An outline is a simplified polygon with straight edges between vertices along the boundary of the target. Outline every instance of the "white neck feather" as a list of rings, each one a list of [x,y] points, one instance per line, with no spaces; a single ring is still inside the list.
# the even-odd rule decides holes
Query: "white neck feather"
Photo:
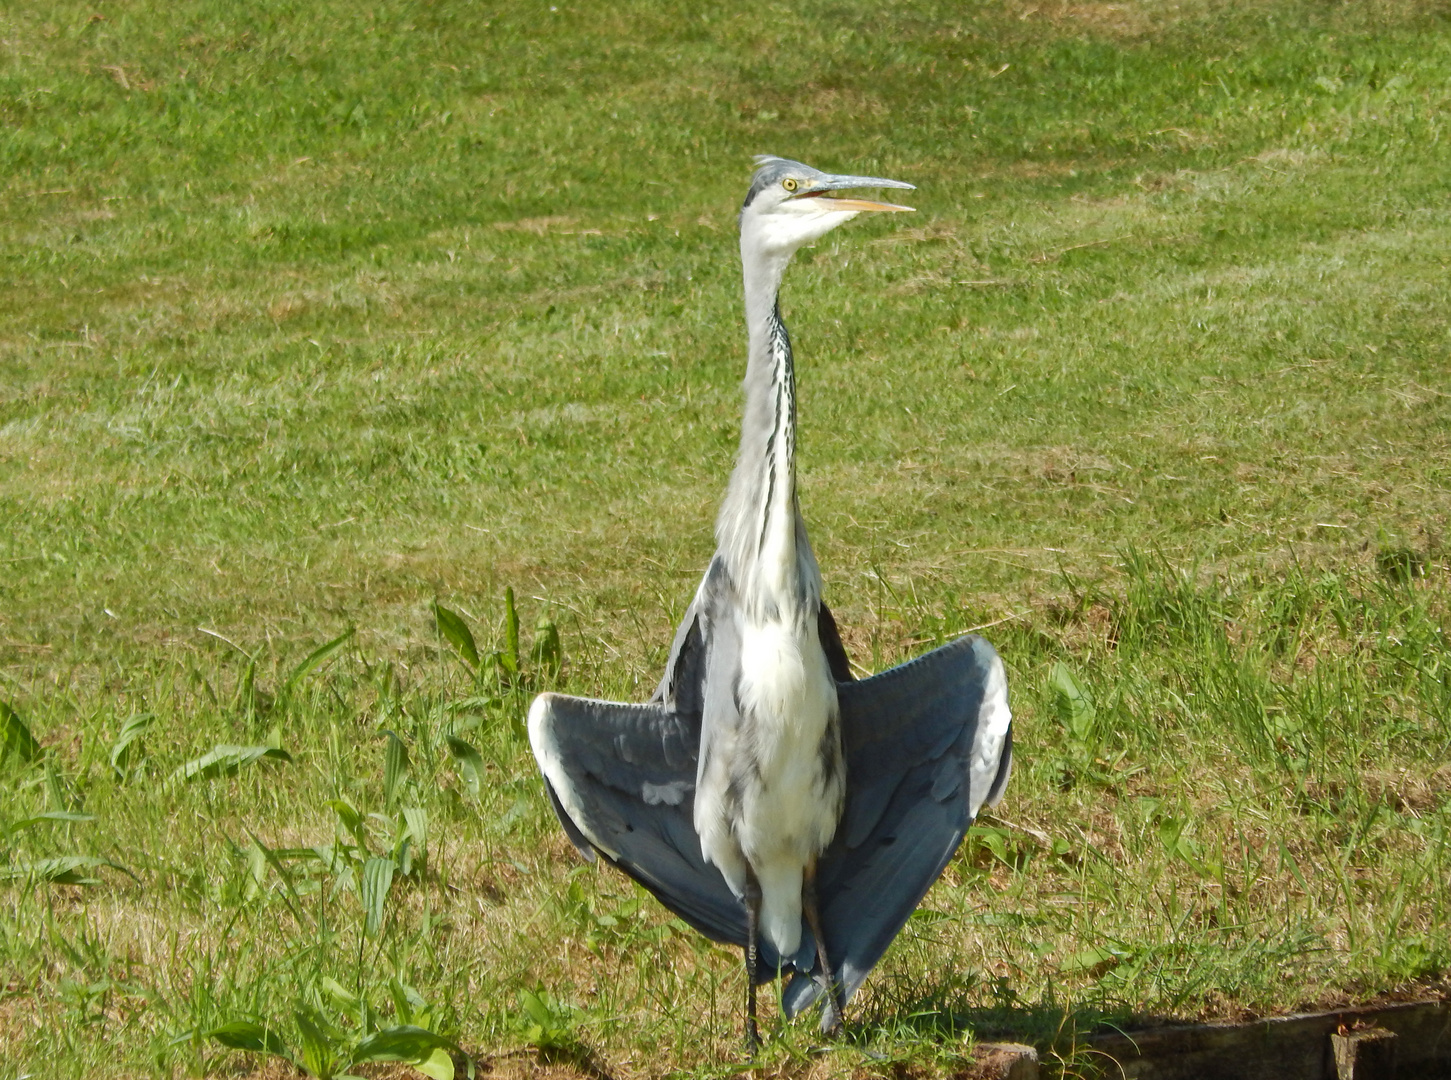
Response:
[[[738,458],[717,523],[717,543],[747,610],[814,617],[820,605],[821,577],[797,505],[795,461],[796,437],[795,379],[789,340],[776,308],[780,284],[795,249],[764,243],[757,229],[743,228],[741,243],[749,350],[744,386],[746,399]]]

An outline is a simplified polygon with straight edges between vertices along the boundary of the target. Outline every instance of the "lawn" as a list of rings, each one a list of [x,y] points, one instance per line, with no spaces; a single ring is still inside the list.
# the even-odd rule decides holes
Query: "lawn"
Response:
[[[0,1076],[274,1075],[277,1059],[223,1045],[260,1039],[327,1076],[373,1032],[410,1023],[466,1049],[494,1074],[549,1067],[595,1077],[721,1076],[742,1063],[740,957],[700,940],[619,875],[579,864],[549,811],[520,723],[539,688],[643,700],[704,565],[736,443],[744,349],[734,218],[757,152],[916,183],[915,215],[853,222],[796,258],[782,301],[799,360],[802,505],[853,661],[873,671],[977,627],[1010,668],[1018,767],[998,816],[984,818],[849,1011],[850,1035],[819,1063],[811,1024],[782,1025],[768,1006],[767,1072],[950,1073],[975,1037],[1032,1041],[1068,1076],[1092,1071],[1080,1037],[1102,1023],[1233,1017],[1445,987],[1451,963],[1451,484],[1451,192],[1451,9],[1443,3],[1028,2],[613,4],[65,1],[0,9],[0,936]]]

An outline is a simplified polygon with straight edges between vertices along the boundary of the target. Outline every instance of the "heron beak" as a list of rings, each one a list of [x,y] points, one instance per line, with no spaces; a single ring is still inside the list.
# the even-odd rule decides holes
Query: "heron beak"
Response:
[[[851,198],[836,198],[826,197],[824,201],[828,203],[833,210],[865,212],[915,212],[915,208],[908,206]]]
[[[900,205],[848,197],[834,197],[835,193],[843,190],[869,188],[886,188],[902,190],[914,190],[915,186],[908,183],[876,177],[833,175],[826,175],[810,192],[804,193],[805,197],[824,197],[830,199],[831,209],[855,212],[913,212],[916,208]]]

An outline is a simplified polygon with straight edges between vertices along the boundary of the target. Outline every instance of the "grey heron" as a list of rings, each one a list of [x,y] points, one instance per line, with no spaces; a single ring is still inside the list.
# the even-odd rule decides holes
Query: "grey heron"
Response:
[[[822,578],[799,510],[795,467],[796,405],[791,345],[777,305],[783,275],[795,251],[861,213],[911,209],[837,193],[870,188],[911,189],[913,185],[880,178],[829,174],[781,157],[761,157],[739,218],[748,342],[744,416],[738,457],[716,525],[717,550],[675,636],[663,678],[648,704],[631,705],[545,693],[531,707],[527,729],[550,799],[567,835],[587,859],[601,853],[704,935],[743,947],[747,971],[746,1037],[757,1046],[756,985],[789,974],[782,1001],[789,1017],[824,997],[822,1030],[839,1029],[843,1008],[949,861],[981,806],[1000,799],[1011,767],[1011,722],[1003,664],[987,641],[968,635],[877,676],[855,681],[834,618],[822,600]]]

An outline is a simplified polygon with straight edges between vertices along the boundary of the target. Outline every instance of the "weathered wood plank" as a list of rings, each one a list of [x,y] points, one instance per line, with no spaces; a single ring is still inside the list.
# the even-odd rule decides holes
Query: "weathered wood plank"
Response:
[[[974,1068],[971,1074],[973,1080],[1039,1080],[1040,1073],[1038,1053],[1034,1047],[1013,1043],[982,1043],[975,1048]]]
[[[1333,1033],[1330,1037],[1338,1080],[1395,1080],[1397,1067],[1397,1034],[1379,1026],[1359,1029]]]
[[[1089,1050],[1113,1060],[1104,1073],[1128,1080],[1337,1080],[1337,1070],[1330,1036],[1343,1026],[1378,1027],[1396,1035],[1395,1054],[1399,1075],[1427,1080],[1451,1080],[1451,1004],[1438,999],[1269,1018],[1245,1024],[1216,1024],[1168,1027],[1135,1032],[1116,1032],[1090,1036],[1086,1041]]]

